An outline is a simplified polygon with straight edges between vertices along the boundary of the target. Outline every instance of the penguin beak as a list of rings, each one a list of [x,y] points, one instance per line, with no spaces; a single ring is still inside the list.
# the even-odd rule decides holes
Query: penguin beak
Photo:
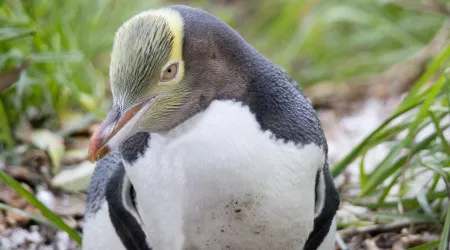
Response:
[[[108,154],[111,150],[110,144],[116,145],[128,138],[133,126],[126,126],[129,125],[134,125],[130,123],[136,123],[136,116],[148,103],[149,105],[148,101],[144,101],[128,109],[122,113],[118,108],[114,108],[108,115],[105,120],[101,123],[100,127],[96,130],[91,138],[89,148],[88,157],[91,162],[99,160]],[[114,138],[115,143],[108,143]]]

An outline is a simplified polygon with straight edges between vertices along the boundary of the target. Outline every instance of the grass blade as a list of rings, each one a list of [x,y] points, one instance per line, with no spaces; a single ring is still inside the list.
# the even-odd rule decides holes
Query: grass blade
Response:
[[[414,139],[417,133],[417,129],[421,123],[423,121],[424,121],[428,113],[430,107],[435,99],[443,88],[445,80],[442,76],[441,79],[432,86],[429,93],[426,97],[424,102],[420,108],[415,120],[412,124],[409,129],[409,133],[408,134],[403,142],[403,146],[408,146]],[[410,95],[409,93],[408,96]]]
[[[443,227],[442,235],[440,241],[439,250],[448,250],[450,247],[450,242],[449,244],[450,238],[450,201],[447,205],[446,218],[444,224],[444,229]]]
[[[32,220],[38,223],[42,224],[56,228],[55,224],[45,218],[42,217],[37,215],[26,212],[16,208],[10,206],[4,203],[0,202],[0,209],[12,211],[16,213],[31,219]]]
[[[13,140],[11,136],[11,133],[9,125],[8,117],[4,108],[3,102],[1,98],[0,99],[0,142],[2,142],[3,141],[8,149],[12,149],[12,148],[14,144]]]
[[[404,199],[400,199],[397,201],[392,201],[380,203],[376,202],[375,203],[363,202],[353,202],[353,205],[367,207],[365,208],[372,209],[380,209],[384,208],[388,209],[397,207],[399,203],[402,204],[403,208],[407,209],[411,209],[419,207],[419,206],[418,202],[416,198],[402,198]],[[444,191],[430,192],[426,194],[426,199],[429,200],[434,200],[445,197],[447,196],[447,192],[446,190]]]
[[[438,247],[440,243],[440,241],[434,241],[424,244],[422,244],[422,245],[411,248],[408,249],[411,250],[428,250]]]
[[[434,133],[427,137],[417,144],[410,150],[409,155],[406,155],[398,159],[393,165],[383,164],[377,168],[374,172],[369,178],[366,186],[362,187],[361,197],[365,196],[373,192],[377,186],[379,186],[385,179],[393,174],[405,164],[410,156],[415,154],[424,149],[427,148],[430,143],[437,137],[437,133]],[[396,155],[392,156],[393,157]]]
[[[416,93],[425,85],[430,77],[434,75],[437,71],[444,63],[450,56],[450,46],[449,46],[436,58],[435,58],[428,68],[427,70],[418,81],[410,90],[408,95],[405,99],[400,106],[406,105],[410,102],[414,101],[415,96],[416,98]]]
[[[34,33],[34,30],[29,29],[25,28],[0,28],[0,41],[2,42],[15,39],[21,38],[26,36],[31,35]]]
[[[331,170],[333,177],[336,177],[342,173],[348,165],[354,161],[358,157],[363,153],[366,148],[367,147],[371,148],[368,145],[370,141],[388,125],[394,120],[398,117],[404,114],[423,103],[424,102],[420,100],[408,105],[403,108],[398,110],[392,115],[388,118],[376,129],[362,141],[348,154],[339,162],[335,164]]]
[[[429,115],[431,118],[440,138],[443,145],[444,151],[447,152],[448,155],[450,155],[450,147],[447,141],[439,124],[439,120],[438,119],[434,114],[433,112],[429,111]]]

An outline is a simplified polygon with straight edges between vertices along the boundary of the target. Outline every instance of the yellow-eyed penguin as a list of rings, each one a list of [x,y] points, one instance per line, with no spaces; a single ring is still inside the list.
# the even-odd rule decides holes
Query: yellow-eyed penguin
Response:
[[[294,81],[282,70],[259,53],[229,26],[205,11],[184,6],[172,6],[139,13],[122,25],[116,34],[111,57],[110,76],[113,104],[112,110],[91,139],[90,160],[99,160],[89,189],[83,250],[104,249],[186,250],[223,249],[243,249],[333,250],[336,227],[335,214],[339,204],[339,197],[327,164],[327,144],[317,115]]]

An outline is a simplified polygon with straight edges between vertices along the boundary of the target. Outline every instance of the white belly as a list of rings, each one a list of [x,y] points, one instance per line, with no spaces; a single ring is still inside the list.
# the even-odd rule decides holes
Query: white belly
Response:
[[[110,219],[108,209],[109,211],[106,201],[103,202],[99,210],[93,216],[93,217],[86,220],[83,229],[83,250],[98,250],[102,249],[115,250],[126,250],[115,230]]]
[[[149,151],[132,166],[125,164],[127,173],[135,188],[141,217],[145,226],[150,245],[157,250],[206,249],[301,249],[313,227],[314,209],[314,189],[316,172],[324,163],[324,155],[321,149],[315,145],[297,146],[292,143],[288,144],[270,138],[271,134],[267,132],[263,133],[249,109],[231,101],[214,101],[206,111],[192,118],[166,135],[152,134]]]

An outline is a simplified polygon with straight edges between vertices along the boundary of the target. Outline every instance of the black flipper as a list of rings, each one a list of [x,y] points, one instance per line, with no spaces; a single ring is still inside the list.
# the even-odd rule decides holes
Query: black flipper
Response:
[[[112,175],[108,183],[106,190],[106,199],[108,203],[110,218],[118,236],[119,236],[126,249],[131,250],[151,250],[152,248],[148,246],[145,233],[144,232],[136,217],[138,212],[135,209],[135,202],[133,196],[133,189],[131,185],[127,180],[124,167],[121,162],[120,165]],[[130,199],[132,208],[136,211],[134,215],[125,205],[125,199]]]
[[[327,164],[318,175],[323,174],[323,179],[317,177],[317,182],[324,181],[324,185],[321,185],[325,188],[324,195],[321,197],[317,194],[321,191],[317,189],[321,187],[318,182],[316,185],[316,197],[324,198],[323,205],[317,216],[314,221],[314,226],[313,230],[310,234],[304,246],[304,250],[314,250],[318,248],[323,241],[327,235],[329,231],[337,210],[340,202],[339,195],[334,183],[333,178],[329,170],[328,165]],[[316,204],[321,202],[317,201]]]

